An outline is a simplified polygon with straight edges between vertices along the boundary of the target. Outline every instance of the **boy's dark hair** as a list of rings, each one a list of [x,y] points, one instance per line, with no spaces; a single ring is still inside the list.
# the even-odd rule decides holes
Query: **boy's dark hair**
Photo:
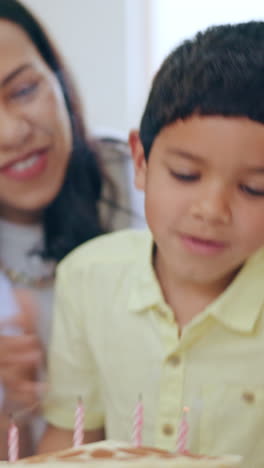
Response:
[[[208,28],[205,32],[200,32],[191,40],[187,40],[178,47],[166,58],[154,79],[146,107],[140,124],[140,135],[147,160],[154,140],[162,128],[179,119],[184,119],[194,114],[205,115],[240,116],[264,123],[264,99],[262,99],[264,92],[264,22],[252,21],[234,25],[221,25]]]
[[[57,77],[63,93],[71,124],[73,140],[73,149],[63,186],[57,196],[44,211],[43,223],[45,238],[45,246],[42,255],[46,258],[51,258],[59,261],[74,248],[89,239],[101,234],[104,230],[101,223],[98,207],[98,202],[101,198],[103,182],[109,183],[111,195],[115,198],[115,189],[102,169],[94,144],[87,137],[84,125],[79,99],[68,72],[60,56],[43,28],[33,15],[17,0],[0,0],[0,20],[5,19],[16,24],[24,30],[40,53],[44,60]]]

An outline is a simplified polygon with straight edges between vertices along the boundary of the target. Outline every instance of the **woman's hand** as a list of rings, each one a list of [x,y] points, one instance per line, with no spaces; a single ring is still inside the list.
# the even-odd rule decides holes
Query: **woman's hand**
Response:
[[[4,385],[6,400],[24,407],[29,407],[37,405],[42,387],[37,381],[38,371],[43,366],[44,360],[44,355],[42,347],[36,332],[36,326],[37,308],[29,292],[25,290],[16,290],[16,296],[19,309],[19,313],[12,319],[7,322],[0,321],[0,379]],[[4,332],[6,328],[21,331],[15,336],[7,336]]]
[[[0,378],[3,383],[8,400],[14,401],[28,405],[34,404],[39,393],[39,385],[37,382],[37,371],[40,367],[42,363],[42,353],[40,344],[35,334],[26,334],[21,336],[0,336]]]

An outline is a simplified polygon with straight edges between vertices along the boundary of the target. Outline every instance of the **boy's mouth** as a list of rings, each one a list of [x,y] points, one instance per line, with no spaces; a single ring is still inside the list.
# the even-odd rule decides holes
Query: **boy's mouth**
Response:
[[[180,238],[185,248],[195,253],[208,255],[216,253],[220,253],[222,251],[227,248],[227,243],[221,241],[210,239],[201,238],[194,236],[186,234],[182,234],[181,233]]]

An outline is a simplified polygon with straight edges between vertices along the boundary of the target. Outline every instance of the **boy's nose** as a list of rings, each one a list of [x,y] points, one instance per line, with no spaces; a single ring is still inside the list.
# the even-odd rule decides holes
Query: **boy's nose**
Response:
[[[193,203],[191,211],[193,216],[207,223],[222,224],[228,224],[231,219],[231,209],[230,204],[229,195],[226,190],[221,190],[209,191],[202,196],[197,198]]]
[[[30,138],[32,130],[31,124],[25,118],[15,115],[11,112],[3,111],[3,109],[0,109],[0,148],[2,151],[6,151],[10,149],[15,149],[19,150],[27,141]]]

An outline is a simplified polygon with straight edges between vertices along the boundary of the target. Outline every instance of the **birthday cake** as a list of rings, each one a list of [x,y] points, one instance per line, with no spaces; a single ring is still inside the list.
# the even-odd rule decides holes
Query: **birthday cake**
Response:
[[[16,468],[20,467],[25,468],[25,465],[31,464],[31,468],[39,468],[39,464],[46,466],[42,468],[81,468],[83,463],[91,465],[91,468],[129,468],[236,468],[240,467],[241,457],[233,455],[229,455],[218,457],[211,457],[187,454],[181,455],[168,452],[150,447],[131,447],[126,443],[110,441],[104,441],[93,443],[70,449],[54,453],[46,454],[35,456],[15,462]],[[9,465],[9,462],[2,462],[0,466]]]

